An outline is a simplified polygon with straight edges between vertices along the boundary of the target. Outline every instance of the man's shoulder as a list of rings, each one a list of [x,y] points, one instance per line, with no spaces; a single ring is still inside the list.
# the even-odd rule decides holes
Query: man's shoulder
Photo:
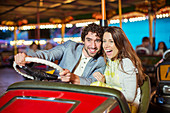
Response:
[[[75,44],[77,43],[71,40],[67,40],[69,41],[64,42],[64,44]]]
[[[64,44],[67,45],[84,45],[81,43],[75,42],[71,40],[66,41]]]
[[[68,51],[71,53],[75,52],[74,53],[74,55],[76,51],[76,54],[80,54],[82,52],[82,48],[85,46],[82,44],[80,44],[76,42],[69,40],[67,41],[63,44],[65,51],[69,52]]]
[[[98,58],[97,56],[97,62],[101,63],[105,63],[104,58],[103,56],[99,56]]]

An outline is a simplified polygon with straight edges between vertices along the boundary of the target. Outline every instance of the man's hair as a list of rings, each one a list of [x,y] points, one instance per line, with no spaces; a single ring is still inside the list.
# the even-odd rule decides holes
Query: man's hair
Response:
[[[94,23],[90,24],[88,26],[84,27],[82,31],[81,36],[82,41],[85,41],[85,37],[88,33],[89,32],[96,33],[96,36],[100,37],[102,41],[103,35],[103,28],[100,26]]]
[[[149,38],[147,37],[143,37],[142,42],[148,42],[149,40]]]

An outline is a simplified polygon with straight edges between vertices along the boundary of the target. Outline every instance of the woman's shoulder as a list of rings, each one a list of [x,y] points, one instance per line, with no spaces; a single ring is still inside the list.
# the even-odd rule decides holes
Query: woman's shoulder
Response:
[[[131,60],[128,58],[123,58],[122,61],[123,67],[125,71],[135,70],[134,69],[135,67]]]
[[[124,58],[122,59],[123,65],[133,65],[132,61],[128,58]]]

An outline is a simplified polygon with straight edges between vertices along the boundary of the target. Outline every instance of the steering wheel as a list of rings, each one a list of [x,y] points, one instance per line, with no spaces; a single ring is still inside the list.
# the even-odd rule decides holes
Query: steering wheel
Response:
[[[170,61],[170,49],[169,49],[165,51],[163,55],[163,59],[166,60]]]
[[[147,52],[145,54],[149,55],[147,54],[149,54],[149,50],[147,48],[143,47],[138,47],[136,50],[137,53],[141,51]],[[142,54],[143,54],[143,53],[142,52]]]
[[[18,66],[14,60],[13,66],[16,71],[23,76],[29,78],[29,79],[38,80],[55,80],[60,78],[58,76],[53,74],[49,74],[41,70],[35,69],[28,66],[29,65],[23,66]],[[61,67],[54,63],[43,59],[31,57],[27,57],[26,56],[25,61],[31,62],[44,64],[53,68],[56,70],[58,70],[60,72],[64,71],[63,70]],[[21,72],[18,67],[19,67],[25,71],[26,73]]]

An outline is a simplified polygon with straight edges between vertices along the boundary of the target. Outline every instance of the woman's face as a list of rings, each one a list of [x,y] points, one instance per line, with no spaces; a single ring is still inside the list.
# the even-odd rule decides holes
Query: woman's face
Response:
[[[163,49],[164,48],[164,44],[161,42],[159,45],[159,49]]]
[[[118,54],[118,50],[112,37],[111,33],[107,32],[105,32],[103,36],[103,48],[106,54],[109,59],[113,58]]]

